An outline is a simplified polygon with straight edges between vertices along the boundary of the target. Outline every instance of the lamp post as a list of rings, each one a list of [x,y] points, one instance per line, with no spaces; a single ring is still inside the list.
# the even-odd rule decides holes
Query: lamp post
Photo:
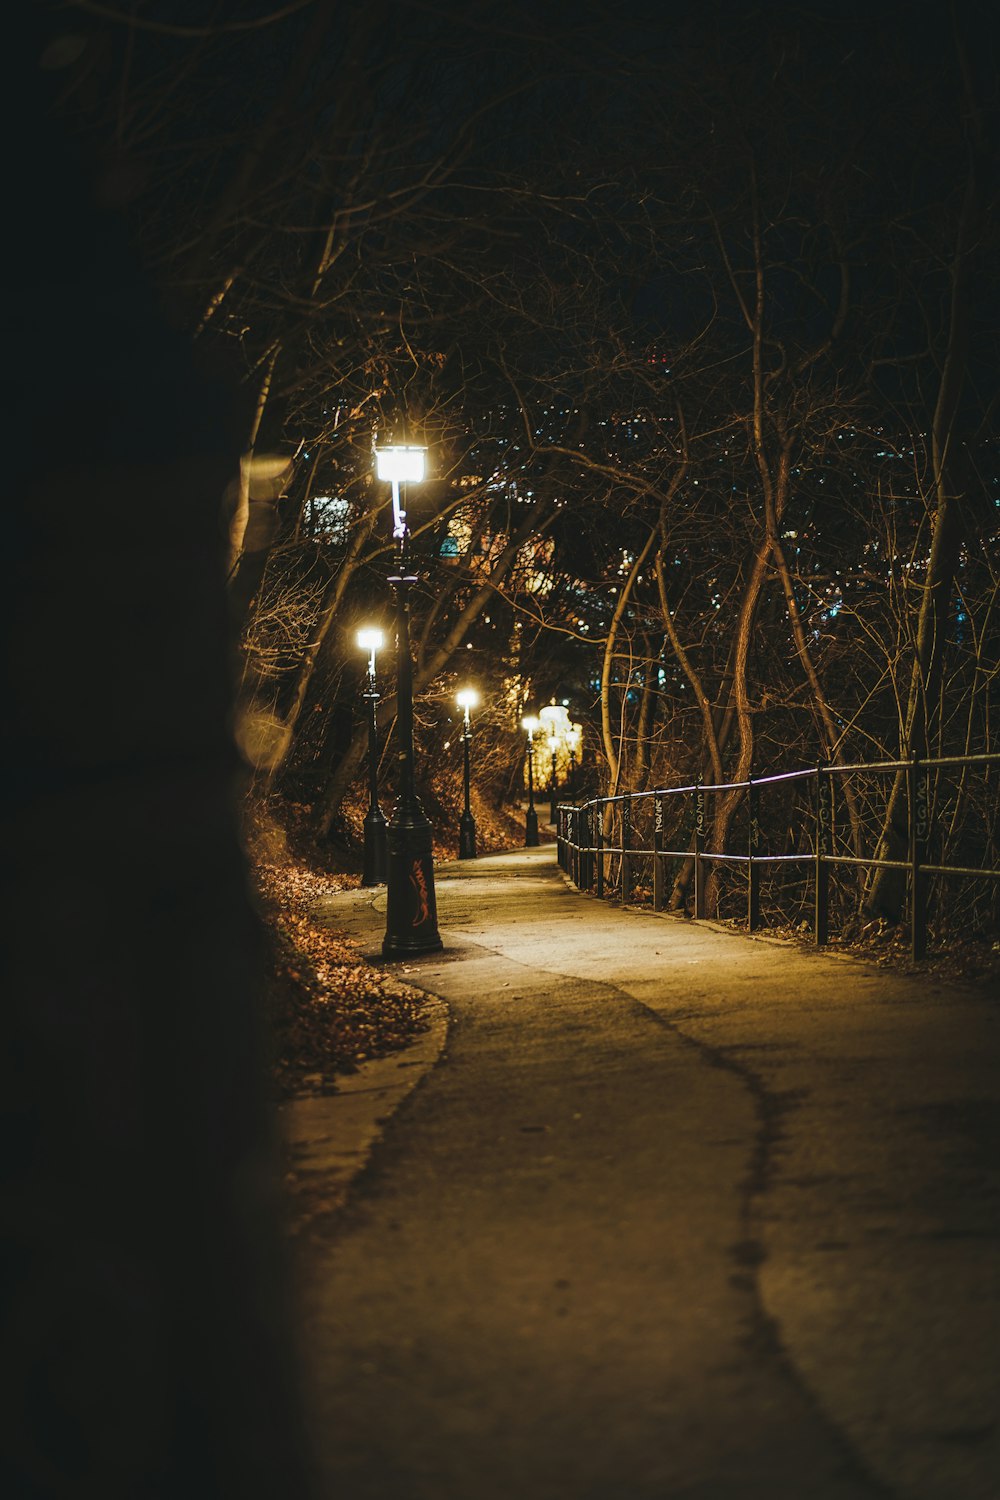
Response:
[[[540,726],[540,720],[532,715],[528,715],[521,722],[527,734],[527,759],[529,799],[526,820],[525,847],[537,847],[539,842],[537,815],[534,804],[533,745],[533,736]]]
[[[550,786],[551,812],[550,816],[552,824],[556,825],[557,815],[556,757],[559,746],[569,727],[569,716],[565,705],[556,703],[554,699],[539,710],[539,717],[548,734],[548,746],[551,757],[551,771]]]
[[[470,710],[479,704],[479,695],[474,689],[465,689],[457,692],[456,699],[459,706],[464,711],[463,734],[464,769],[464,810],[460,819],[459,832],[459,859],[473,859],[477,857],[476,842],[476,824],[471,810],[470,799],[471,786],[470,775],[470,747],[471,733]]]
[[[385,642],[381,630],[367,627],[357,632],[357,646],[369,653],[366,691],[363,696],[368,706],[368,734],[369,806],[364,822],[364,844],[362,886],[366,887],[384,884],[386,880],[387,849],[386,844],[386,822],[378,801],[378,769],[377,706],[380,696],[377,689],[376,655]]]
[[[557,783],[557,753],[560,741],[558,737],[554,734],[549,737],[547,742],[550,754],[550,821],[554,826],[557,821],[557,804],[558,800]]]
[[[381,951],[385,957],[401,957],[440,949],[443,945],[437,929],[431,826],[416,796],[414,770],[412,668],[409,634],[409,586],[416,578],[410,571],[406,514],[400,503],[400,483],[422,481],[425,470],[425,450],[419,447],[394,445],[376,450],[377,478],[392,483],[393,535],[398,544],[397,569],[387,578],[396,591],[397,663],[397,730],[399,742],[399,797],[387,829],[387,897],[386,930]]]
[[[569,771],[568,792],[570,801],[575,801],[576,793],[576,780],[577,752],[580,746],[582,737],[581,727],[574,723],[565,737],[569,758]]]

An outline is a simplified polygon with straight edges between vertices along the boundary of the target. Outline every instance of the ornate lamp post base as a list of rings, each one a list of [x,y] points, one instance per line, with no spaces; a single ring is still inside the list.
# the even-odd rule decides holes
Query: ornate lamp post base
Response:
[[[537,847],[539,843],[538,823],[537,814],[533,806],[529,806],[526,815],[526,824],[525,847]]]
[[[444,945],[438,932],[434,881],[431,825],[419,805],[398,808],[387,826],[387,895],[386,930],[382,947],[383,957],[398,957],[440,950]]]
[[[459,823],[459,859],[473,859],[477,857],[475,820],[470,811],[462,814]]]
[[[387,876],[387,849],[386,820],[379,806],[371,806],[364,820],[363,829],[364,837],[362,887],[369,887],[385,884]]]

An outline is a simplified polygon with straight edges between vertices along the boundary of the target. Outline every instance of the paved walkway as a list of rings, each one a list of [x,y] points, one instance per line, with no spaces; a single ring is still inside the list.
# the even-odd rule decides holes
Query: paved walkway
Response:
[[[567,887],[550,847],[441,868],[436,886],[445,951],[395,968],[446,1003],[448,1018],[417,1058],[388,1059],[344,1097],[314,1104],[288,1127],[318,1153],[358,1150],[351,1115],[367,1092],[371,1123],[418,1074],[419,1082],[387,1123],[342,1212],[317,1219],[302,1240],[303,1310],[314,1431],[330,1500],[676,1500],[996,1500],[1000,1493],[1000,1131],[1000,1009],[976,994],[675,919],[608,907]],[[384,926],[384,892],[343,893],[324,902],[330,920],[377,954]]]

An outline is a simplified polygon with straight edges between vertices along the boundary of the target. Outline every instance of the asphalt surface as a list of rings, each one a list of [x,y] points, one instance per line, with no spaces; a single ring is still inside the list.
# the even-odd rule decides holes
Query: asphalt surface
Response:
[[[302,1311],[312,1426],[326,1495],[361,1500],[640,1500],[998,1500],[1000,1486],[1000,1006],[982,994],[677,919],[618,909],[571,890],[549,848],[442,867],[435,883],[445,951],[392,967],[448,1006],[447,1038],[384,1128],[341,1211],[321,1216],[300,1245]],[[322,903],[331,921],[378,955],[384,924],[385,891],[344,893]]]

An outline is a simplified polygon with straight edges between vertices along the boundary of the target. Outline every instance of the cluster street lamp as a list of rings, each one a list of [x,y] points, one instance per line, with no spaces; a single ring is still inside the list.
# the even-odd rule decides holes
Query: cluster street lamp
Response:
[[[550,822],[555,827],[557,820],[557,806],[558,802],[557,779],[557,753],[560,742],[556,734],[551,734],[547,741],[550,754]]]
[[[378,801],[378,759],[377,706],[380,696],[377,689],[376,655],[385,642],[382,632],[375,628],[367,627],[358,631],[356,639],[359,648],[369,653],[366,689],[363,696],[368,706],[368,757],[370,802],[364,822],[364,844],[362,886],[366,887],[384,884],[386,880],[387,848],[386,843],[386,822]]]
[[[400,483],[422,481],[425,470],[425,451],[422,447],[393,445],[376,450],[377,478],[392,485],[393,535],[397,543],[397,569],[387,577],[396,594],[397,725],[399,744],[399,793],[397,805],[387,827],[387,897],[386,930],[381,951],[385,957],[401,957],[440,949],[443,945],[437,927],[431,826],[416,795],[414,769],[412,666],[409,633],[409,587],[417,579],[410,571],[406,514],[400,503]]]
[[[471,733],[470,710],[479,704],[479,695],[474,689],[463,689],[456,694],[456,702],[464,710],[463,733],[464,787],[464,810],[460,819],[459,832],[459,859],[473,859],[477,857],[476,842],[476,824],[471,810],[470,799],[471,786],[470,777],[470,747]]]
[[[561,740],[568,726],[568,714],[566,708],[553,700],[550,704],[543,706],[539,712],[539,717],[548,732],[548,747],[550,754],[550,822],[555,826],[557,819],[557,754]]]
[[[526,815],[525,847],[536,847],[539,843],[537,815],[534,804],[533,739],[534,735],[541,726],[539,719],[532,715],[523,717],[522,726],[527,734],[527,760],[529,800]]]
[[[539,718],[548,732],[547,742],[551,758],[551,820],[554,826],[557,822],[558,800],[558,758],[560,750],[566,750],[569,763],[568,793],[572,798],[575,794],[577,755],[582,739],[582,727],[578,724],[571,722],[566,701],[559,705],[554,700],[539,710]]]

